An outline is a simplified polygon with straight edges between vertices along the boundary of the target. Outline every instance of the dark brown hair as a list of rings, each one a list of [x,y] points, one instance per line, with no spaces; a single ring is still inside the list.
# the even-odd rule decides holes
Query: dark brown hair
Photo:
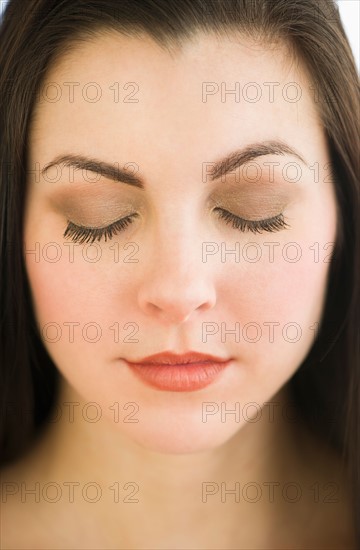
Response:
[[[316,102],[331,155],[337,201],[340,215],[337,240],[332,261],[322,322],[318,335],[308,355],[289,383],[299,409],[311,428],[336,448],[343,459],[353,491],[354,518],[360,542],[360,421],[359,282],[359,178],[360,170],[359,107],[360,103],[359,79],[353,56],[340,19],[337,5],[331,0],[10,0],[4,15],[0,31],[0,281],[0,355],[1,391],[0,450],[2,463],[10,462],[23,453],[44,425],[56,397],[58,372],[42,343],[34,316],[23,256],[23,218],[26,183],[28,133],[38,91],[50,66],[79,40],[89,39],[101,30],[115,30],[129,36],[147,34],[163,47],[171,48],[188,39],[199,30],[221,34],[235,31],[265,43],[284,41],[307,70],[316,93]]]

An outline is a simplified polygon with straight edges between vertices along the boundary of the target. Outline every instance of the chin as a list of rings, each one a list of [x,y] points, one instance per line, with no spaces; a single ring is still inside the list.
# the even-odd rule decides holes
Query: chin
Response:
[[[180,455],[198,453],[215,450],[225,444],[239,429],[239,424],[234,425],[218,424],[216,427],[210,423],[198,425],[190,423],[180,426],[178,419],[174,424],[170,423],[165,423],[152,425],[148,425],[137,431],[134,430],[126,435],[135,445],[154,453]]]

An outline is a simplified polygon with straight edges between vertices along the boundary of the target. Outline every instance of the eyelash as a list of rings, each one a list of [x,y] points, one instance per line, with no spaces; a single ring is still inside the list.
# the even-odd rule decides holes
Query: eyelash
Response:
[[[123,218],[104,228],[91,228],[76,225],[69,221],[66,229],[64,233],[64,238],[71,238],[73,242],[77,242],[81,244],[86,243],[93,243],[97,240],[100,241],[104,236],[105,242],[111,240],[113,236],[123,231],[133,223],[133,218],[138,217],[138,214],[133,214]],[[219,217],[234,228],[243,232],[249,231],[253,233],[271,232],[275,232],[285,228],[289,227],[285,221],[282,213],[269,219],[252,221],[243,219],[219,207],[213,210],[219,213]]]
[[[256,220],[252,221],[243,219],[219,207],[218,207],[213,210],[218,212],[220,218],[221,218],[228,224],[232,225],[233,228],[239,230],[243,232],[249,231],[253,233],[262,233],[263,231],[270,232],[275,232],[289,227],[285,221],[282,213],[278,215],[268,219],[260,220]]]
[[[73,242],[77,242],[81,244],[86,243],[93,243],[97,240],[100,241],[104,236],[105,242],[112,239],[113,235],[125,230],[132,222],[132,218],[138,217],[138,214],[132,214],[121,219],[104,228],[92,228],[75,225],[75,224],[69,221],[63,236],[66,238],[70,237]]]

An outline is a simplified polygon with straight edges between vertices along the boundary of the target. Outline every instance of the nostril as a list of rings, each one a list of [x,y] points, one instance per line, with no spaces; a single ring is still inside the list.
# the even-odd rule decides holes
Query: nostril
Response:
[[[155,304],[150,302],[148,305],[148,307],[151,313],[157,313],[161,312],[161,308]]]

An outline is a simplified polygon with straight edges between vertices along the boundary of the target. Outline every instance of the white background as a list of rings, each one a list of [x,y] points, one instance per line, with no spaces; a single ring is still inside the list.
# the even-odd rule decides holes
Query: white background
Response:
[[[337,0],[339,7],[341,17],[343,24],[351,45],[355,58],[357,64],[358,72],[360,65],[360,46],[359,42],[360,26],[360,0]]]
[[[359,43],[360,25],[360,0],[336,0],[339,6],[340,13],[343,23],[346,32],[353,50],[358,70],[360,70],[360,47]],[[0,16],[7,2],[7,0],[0,0]]]

